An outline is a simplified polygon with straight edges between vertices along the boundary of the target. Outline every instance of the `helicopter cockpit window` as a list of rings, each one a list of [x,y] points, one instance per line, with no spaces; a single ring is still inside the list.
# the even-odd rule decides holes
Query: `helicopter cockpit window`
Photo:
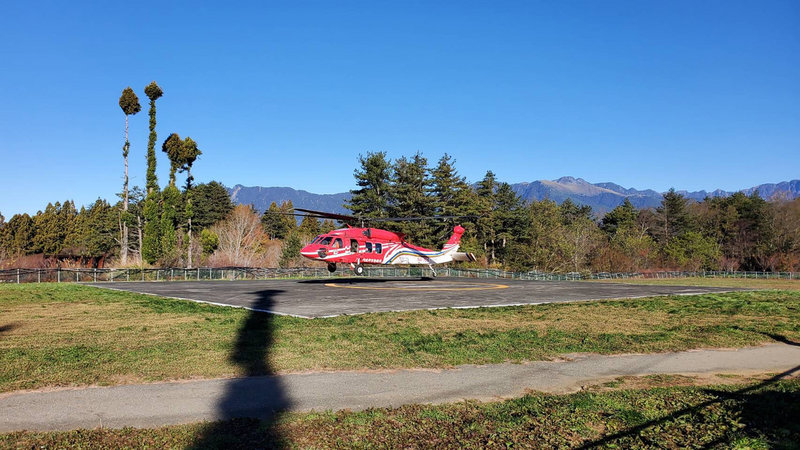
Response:
[[[332,237],[328,236],[323,238],[322,239],[319,243],[321,245],[328,245],[331,243],[332,239]]]
[[[350,241],[350,251],[353,253],[357,253],[358,251],[358,243],[356,240],[352,239]]]
[[[382,245],[380,243],[376,243],[375,246],[375,253],[379,253],[378,254],[382,253]]]
[[[336,238],[332,247],[335,248],[343,248],[343,242],[341,238]]]
[[[371,253],[373,248],[371,242],[366,242],[366,252]]]

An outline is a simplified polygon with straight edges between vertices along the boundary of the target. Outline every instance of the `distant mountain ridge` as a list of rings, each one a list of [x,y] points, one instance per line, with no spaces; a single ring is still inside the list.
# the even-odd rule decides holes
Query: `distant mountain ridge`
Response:
[[[526,201],[549,199],[560,203],[568,198],[579,205],[590,205],[597,216],[601,216],[623,202],[627,197],[636,208],[658,207],[664,195],[652,189],[639,190],[632,188],[625,188],[612,182],[590,183],[580,178],[566,176],[555,180],[543,180],[511,184],[512,189]],[[349,192],[330,194],[316,194],[287,187],[248,187],[236,184],[233,188],[227,188],[233,202],[239,204],[251,204],[260,212],[265,211],[273,201],[279,204],[290,199],[295,207],[339,213],[349,213],[343,205],[351,197]],[[757,190],[761,197],[767,199],[782,197],[791,200],[800,197],[800,180],[769,183],[740,190],[748,196]],[[683,190],[677,191],[688,198],[699,201],[707,197],[727,197],[735,192],[719,190],[708,192],[704,190],[691,192]]]
[[[291,201],[294,207],[337,213],[348,213],[343,205],[350,197],[350,193],[324,194],[317,194],[288,187],[248,187],[237,184],[232,188],[226,187],[232,201],[236,204],[252,205],[261,213],[267,210],[272,202],[279,204],[286,201]]]

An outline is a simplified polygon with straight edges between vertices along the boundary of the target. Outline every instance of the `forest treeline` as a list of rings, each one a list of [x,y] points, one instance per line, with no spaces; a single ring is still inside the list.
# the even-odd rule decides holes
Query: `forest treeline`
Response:
[[[700,202],[691,201],[673,190],[666,193],[659,208],[638,210],[628,200],[600,218],[594,216],[590,207],[578,205],[568,199],[559,205],[550,200],[526,202],[514,193],[509,184],[497,181],[491,170],[475,185],[471,186],[459,175],[450,156],[446,155],[432,168],[421,154],[389,161],[385,153],[377,152],[361,157],[355,175],[357,186],[347,207],[357,215],[369,217],[398,217],[444,215],[471,215],[459,221],[467,230],[462,241],[462,249],[478,255],[482,265],[518,271],[567,272],[595,271],[624,272],[665,269],[712,270],[800,271],[800,200],[763,199],[755,192],[749,196],[739,193],[726,197],[707,198]],[[387,223],[387,228],[405,233],[423,245],[442,244],[453,224],[445,221]]]
[[[356,187],[345,207],[361,218],[460,216],[452,219],[376,223],[372,225],[404,233],[410,242],[427,247],[440,247],[457,222],[466,228],[461,250],[476,253],[479,261],[465,265],[503,268],[515,271],[568,272],[626,272],[668,269],[786,271],[800,271],[800,200],[763,199],[757,194],[709,198],[697,203],[670,189],[658,208],[637,210],[628,200],[602,217],[595,217],[590,207],[567,200],[559,204],[549,200],[524,202],[507,183],[499,182],[491,171],[473,186],[457,172],[454,160],[446,154],[432,167],[421,153],[390,160],[383,151],[360,155],[354,174]],[[156,176],[156,102],[164,93],[154,81],[143,90],[150,101],[146,187],[128,187],[128,118],[142,110],[134,90],[126,88],[118,101],[125,116],[124,181],[119,200],[112,204],[102,199],[78,210],[71,200],[49,204],[35,215],[16,214],[7,221],[0,213],[0,267],[48,267],[56,264],[95,267],[157,266],[190,267],[194,265],[282,267],[316,264],[299,256],[300,247],[317,235],[343,225],[306,216],[298,226],[292,202],[274,203],[261,215],[251,206],[233,205],[225,187],[216,181],[194,185],[190,169],[202,153],[194,140],[171,133],[160,146],[170,165],[168,184],[161,189]],[[187,174],[183,184],[177,185],[177,173]]]

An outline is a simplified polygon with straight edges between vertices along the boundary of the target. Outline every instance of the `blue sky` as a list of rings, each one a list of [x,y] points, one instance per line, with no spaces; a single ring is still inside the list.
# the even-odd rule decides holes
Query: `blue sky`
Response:
[[[0,23],[0,210],[5,216],[42,209],[50,201],[72,199],[81,206],[99,197],[111,199],[122,186],[124,117],[117,103],[121,90],[130,85],[138,94],[144,110],[131,118],[131,184],[144,185],[147,124],[145,85],[155,79],[166,93],[158,102],[159,182],[166,184],[167,163],[159,147],[171,131],[195,139],[204,153],[193,168],[198,181],[218,180],[228,185],[289,186],[322,194],[351,190],[358,154],[386,150],[391,158],[421,151],[433,164],[445,151],[455,157],[460,173],[475,182],[490,168],[504,181],[515,182],[571,176],[643,189],[732,190],[800,177],[800,1],[629,1],[497,1],[231,2],[227,5],[198,2],[13,2],[5,4]]]

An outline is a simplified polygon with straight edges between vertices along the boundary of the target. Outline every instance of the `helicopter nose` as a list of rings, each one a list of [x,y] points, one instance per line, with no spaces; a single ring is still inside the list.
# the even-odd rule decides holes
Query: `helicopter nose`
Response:
[[[315,259],[318,255],[317,249],[315,249],[313,245],[309,245],[302,248],[301,251],[302,256],[312,259]]]

